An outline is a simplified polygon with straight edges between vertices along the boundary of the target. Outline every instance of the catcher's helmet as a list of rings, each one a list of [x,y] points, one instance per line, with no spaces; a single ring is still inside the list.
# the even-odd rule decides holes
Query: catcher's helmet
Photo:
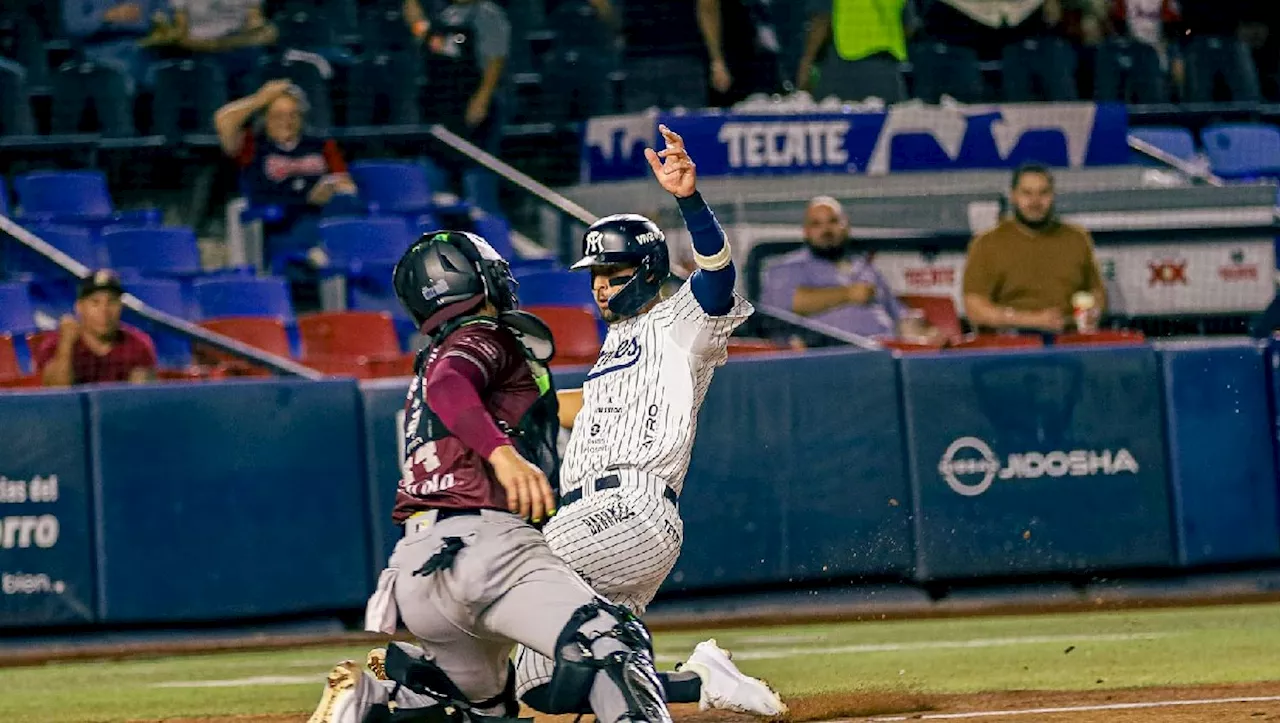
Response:
[[[619,214],[602,218],[590,226],[582,239],[583,257],[570,268],[575,270],[604,265],[616,265],[636,267],[636,274],[609,300],[609,309],[622,317],[633,316],[657,295],[670,274],[669,254],[663,233],[653,221],[636,214]]]
[[[481,237],[472,233],[456,231],[435,231],[423,235],[398,261],[393,272],[393,288],[401,304],[423,333],[430,333],[451,319],[476,310],[487,299],[501,312],[513,310],[519,306],[515,291],[517,283],[511,275],[508,263]]]

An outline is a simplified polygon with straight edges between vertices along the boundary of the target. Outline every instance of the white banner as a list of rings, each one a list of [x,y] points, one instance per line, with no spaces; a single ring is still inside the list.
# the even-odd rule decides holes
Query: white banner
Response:
[[[1275,295],[1276,258],[1273,239],[1263,236],[1224,241],[1220,240],[1136,245],[1101,246],[1096,249],[1098,262],[1107,287],[1110,311],[1129,315],[1153,316],[1178,314],[1255,313],[1265,308]],[[885,251],[875,254],[874,264],[897,294],[950,295],[963,315],[962,289],[965,254],[956,250],[928,255],[913,251]],[[801,240],[799,228],[742,224],[728,228],[737,265],[744,270],[750,250],[756,243]],[[680,228],[667,235],[676,265],[692,271],[687,232]],[[739,274],[740,290],[745,291],[745,274]]]

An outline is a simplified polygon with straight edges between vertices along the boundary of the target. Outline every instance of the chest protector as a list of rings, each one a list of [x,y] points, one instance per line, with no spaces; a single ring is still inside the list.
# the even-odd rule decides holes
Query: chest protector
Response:
[[[559,432],[558,399],[552,376],[545,364],[550,355],[534,354],[541,350],[537,339],[526,340],[528,327],[524,324],[514,328],[509,322],[491,317],[463,316],[452,321],[441,328],[415,359],[415,382],[412,387],[410,405],[421,411],[416,428],[407,420],[405,431],[406,459],[411,458],[419,445],[454,436],[427,404],[424,395],[424,385],[421,381],[423,371],[435,358],[443,341],[453,332],[465,326],[481,325],[494,329],[502,329],[516,336],[539,393],[538,398],[514,425],[495,418],[495,423],[510,439],[521,456],[538,467],[546,476],[553,490],[558,490],[561,458],[557,441]],[[529,315],[520,312],[505,314],[515,320]]]

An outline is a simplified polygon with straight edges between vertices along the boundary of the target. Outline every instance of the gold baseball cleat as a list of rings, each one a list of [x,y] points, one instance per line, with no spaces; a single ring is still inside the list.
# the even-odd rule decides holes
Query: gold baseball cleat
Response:
[[[366,666],[378,680],[387,680],[385,665],[386,653],[386,648],[373,648],[368,654],[366,660]]]
[[[331,670],[327,677],[324,691],[317,707],[306,723],[334,723],[337,719],[336,714],[350,696],[362,672],[355,660],[347,660],[342,662]]]

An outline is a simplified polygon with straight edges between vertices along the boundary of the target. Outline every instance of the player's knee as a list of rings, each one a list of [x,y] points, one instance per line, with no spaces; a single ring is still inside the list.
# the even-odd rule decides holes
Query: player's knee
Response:
[[[561,632],[556,643],[554,672],[540,701],[549,713],[576,713],[589,706],[589,695],[599,672],[605,672],[624,698],[629,719],[635,721],[669,721],[653,661],[652,641],[642,622],[624,608],[598,599],[578,609]],[[526,692],[525,703],[536,708],[527,698],[532,691]]]

